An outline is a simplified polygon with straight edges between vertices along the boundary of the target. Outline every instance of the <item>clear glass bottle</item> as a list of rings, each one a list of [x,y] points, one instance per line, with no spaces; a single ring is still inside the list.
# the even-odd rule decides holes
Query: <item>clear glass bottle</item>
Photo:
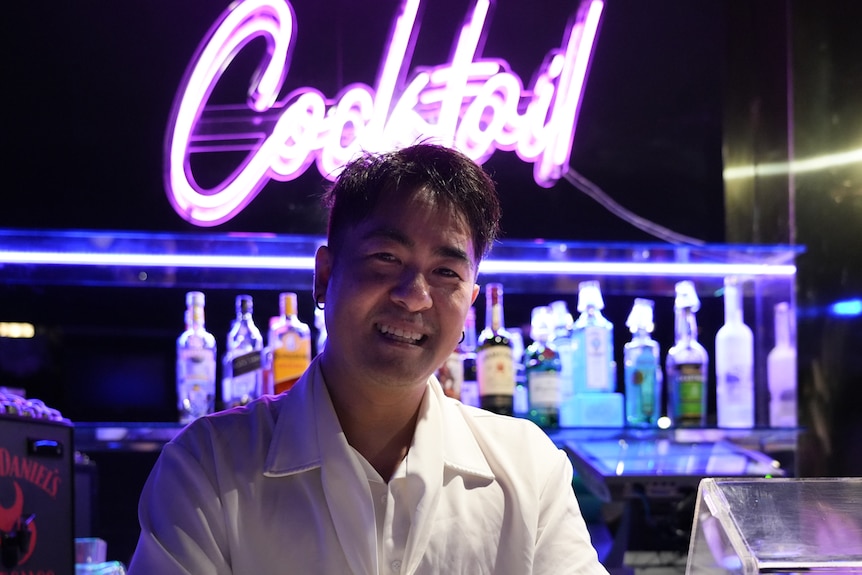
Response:
[[[794,315],[790,306],[787,302],[781,302],[774,306],[775,346],[767,355],[767,377],[770,401],[769,401],[770,427],[777,427],[794,428],[798,426],[797,403],[797,352],[793,335]]]
[[[573,356],[572,327],[574,320],[565,301],[560,300],[550,303],[553,331],[549,340],[554,347],[560,358],[561,366],[561,405],[565,404],[572,399],[574,393]]]
[[[236,317],[233,321],[227,337],[226,351],[223,358],[222,398],[225,409],[245,404],[264,394],[263,377],[263,338],[253,319],[253,301],[251,295],[238,295],[235,300],[236,310]]]
[[[461,389],[460,398],[462,403],[476,407],[480,406],[477,375],[477,335],[475,319],[475,308],[471,307],[468,310],[465,320],[464,332],[465,334],[464,341],[460,343],[458,348],[463,368],[463,379],[461,383]]]
[[[551,341],[554,319],[552,310],[547,306],[540,306],[533,309],[531,315],[531,329],[530,336],[533,341],[526,349],[524,355],[529,405],[528,418],[543,428],[557,428],[560,423],[560,412],[562,401],[562,366],[560,357]]]
[[[176,383],[178,414],[179,422],[184,424],[215,410],[216,382],[216,338],[205,329],[205,297],[202,292],[193,291],[186,293],[185,329],[177,341]]]
[[[486,326],[479,335],[477,350],[477,378],[479,387],[480,405],[483,409],[506,415],[513,415],[513,399],[515,384],[513,350],[510,333],[504,328],[503,287],[501,283],[491,283],[486,286]]]
[[[634,427],[653,427],[657,425],[658,419],[661,415],[662,375],[659,344],[650,336],[654,329],[654,300],[636,298],[626,323],[632,335],[632,340],[624,345],[624,370],[626,417],[627,425]]]
[[[574,321],[572,332],[574,393],[599,392],[616,392],[615,372],[616,369],[613,350],[613,324],[600,313],[604,305],[598,281],[586,281],[579,284],[578,311],[581,315]]]
[[[693,282],[687,280],[676,283],[675,314],[675,344],[668,351],[666,362],[666,373],[668,384],[668,413],[675,427],[702,427],[706,426],[707,408],[707,386],[708,354],[705,349],[697,340],[697,331],[696,313],[701,306]]]
[[[753,428],[755,424],[754,365],[754,347],[752,330],[743,322],[742,295],[738,279],[734,277],[726,277],[724,284],[724,303],[725,321],[716,334],[715,345],[716,397],[717,426],[724,428]]]
[[[309,326],[300,320],[297,315],[297,295],[292,292],[284,292],[279,295],[279,304],[280,314],[277,320],[271,323],[267,341],[271,356],[271,369],[273,381],[273,391],[277,394],[286,391],[292,387],[308,367],[311,361],[311,334]]]

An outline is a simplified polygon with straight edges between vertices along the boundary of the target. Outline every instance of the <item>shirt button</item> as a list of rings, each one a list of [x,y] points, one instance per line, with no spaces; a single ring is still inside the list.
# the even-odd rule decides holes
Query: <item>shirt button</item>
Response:
[[[401,567],[402,563],[400,560],[395,560],[391,562],[391,567],[393,571],[399,571]]]

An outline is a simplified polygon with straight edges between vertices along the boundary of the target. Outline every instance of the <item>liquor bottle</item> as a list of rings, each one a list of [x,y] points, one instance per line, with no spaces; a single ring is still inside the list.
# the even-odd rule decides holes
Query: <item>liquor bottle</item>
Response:
[[[458,349],[460,353],[462,365],[463,377],[461,384],[461,402],[467,405],[478,407],[480,406],[479,394],[477,376],[477,336],[475,320],[475,308],[471,307],[468,310],[465,320],[464,332],[465,336],[463,341],[459,344]]]
[[[552,324],[553,330],[549,340],[554,347],[560,358],[561,366],[561,394],[560,401],[563,406],[572,399],[574,392],[573,357],[572,327],[574,320],[565,301],[560,300],[550,303],[550,311],[552,315]]]
[[[238,295],[235,300],[236,310],[236,317],[233,321],[227,337],[226,351],[223,358],[222,398],[225,408],[243,405],[264,394],[262,357],[263,339],[253,320],[253,301],[251,295]]]
[[[574,393],[597,392],[612,392],[616,390],[614,357],[613,350],[613,325],[601,313],[604,305],[598,281],[586,281],[579,284],[579,295],[577,309],[580,315],[573,325],[572,332]]]
[[[754,347],[752,330],[743,322],[742,293],[737,278],[727,276],[724,283],[724,301],[725,321],[716,334],[715,347],[717,425],[723,428],[753,428],[755,423],[754,372]]]
[[[666,362],[666,370],[669,402],[668,413],[674,425],[680,427],[702,427],[706,425],[707,405],[707,381],[708,355],[705,349],[697,340],[697,330],[696,313],[701,306],[693,282],[686,280],[676,283],[675,314],[675,344],[668,351]]]
[[[510,335],[504,326],[503,297],[503,285],[498,283],[491,283],[486,286],[486,326],[479,335],[477,351],[477,376],[481,408],[505,415],[513,415],[513,399],[515,384],[513,349]]]
[[[553,330],[554,319],[552,310],[547,306],[540,306],[532,309],[530,338],[534,341],[526,348],[524,355],[529,405],[528,418],[543,428],[557,428],[560,422],[562,369],[560,357],[550,340]]]
[[[526,416],[529,409],[526,374],[524,360],[525,346],[522,328],[517,327],[507,328],[512,346],[514,375],[515,379],[515,387],[513,395],[513,415],[520,416]]]
[[[790,306],[787,302],[782,302],[775,305],[775,346],[767,355],[767,377],[770,400],[769,399],[770,427],[789,427],[794,428],[798,426],[797,409],[797,354],[792,335],[794,319]]]
[[[650,335],[654,329],[653,312],[654,302],[648,299],[636,298],[626,324],[632,334],[632,340],[624,345],[624,366],[626,421],[630,427],[655,427],[661,412],[662,372],[660,362],[660,346]]]
[[[206,332],[204,319],[205,299],[203,292],[194,291],[186,293],[185,329],[177,341],[176,387],[178,400],[178,412],[179,422],[184,424],[215,410],[216,380],[216,340],[212,333]]]
[[[273,392],[278,394],[290,389],[307,369],[311,361],[311,336],[309,326],[301,321],[297,315],[297,294],[290,292],[284,292],[279,295],[279,304],[280,314],[277,321],[271,323],[268,338],[268,345],[272,359]]]

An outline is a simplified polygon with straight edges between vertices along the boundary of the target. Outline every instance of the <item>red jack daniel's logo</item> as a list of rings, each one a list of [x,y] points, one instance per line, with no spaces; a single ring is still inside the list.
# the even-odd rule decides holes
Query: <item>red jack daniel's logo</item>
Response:
[[[34,502],[26,500],[21,484],[30,484],[36,487],[38,491],[28,490],[30,494],[44,492],[53,502],[63,484],[59,469],[48,467],[38,460],[12,454],[6,448],[0,448],[0,533],[13,533],[20,528],[24,515],[29,515]],[[25,566],[38,546],[37,518],[33,518],[25,527],[29,532],[29,545],[18,557],[17,566],[10,571],[8,575],[30,573]],[[41,571],[35,572],[51,575],[51,570]],[[0,570],[0,575],[6,575],[5,571]]]

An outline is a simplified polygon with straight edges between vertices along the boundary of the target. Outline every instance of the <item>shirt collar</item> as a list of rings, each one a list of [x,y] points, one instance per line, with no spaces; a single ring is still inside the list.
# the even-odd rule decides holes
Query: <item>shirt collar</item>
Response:
[[[317,427],[323,418],[337,428],[336,434],[343,434],[324,382],[318,358],[315,358],[305,373],[289,392],[278,398],[278,417],[265,463],[264,474],[270,476],[283,476],[302,472],[321,467],[322,459]],[[493,480],[494,475],[470,426],[465,418],[465,406],[445,396],[438,381],[432,376],[428,381],[411,450],[413,461],[422,458],[422,465],[443,465],[457,472]],[[426,453],[442,454],[442,462],[439,455],[426,457]]]

